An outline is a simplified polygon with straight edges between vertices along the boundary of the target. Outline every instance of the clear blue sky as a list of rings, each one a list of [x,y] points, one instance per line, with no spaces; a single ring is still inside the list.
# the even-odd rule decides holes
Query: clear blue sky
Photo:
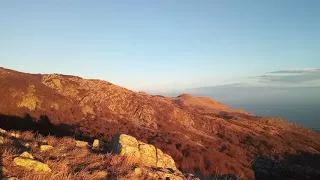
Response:
[[[0,66],[26,72],[39,73],[58,73],[78,75],[87,78],[94,78],[103,79],[134,90],[163,90],[235,83],[241,82],[248,77],[255,77],[271,72],[290,69],[315,68],[320,68],[320,0],[270,0],[266,1],[248,0],[201,0],[165,0],[89,1],[71,1],[60,0],[50,1],[0,0]]]

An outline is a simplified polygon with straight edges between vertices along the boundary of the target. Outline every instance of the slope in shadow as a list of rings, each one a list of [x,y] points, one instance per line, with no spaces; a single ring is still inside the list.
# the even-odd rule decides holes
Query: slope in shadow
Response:
[[[77,127],[66,124],[52,124],[49,118],[45,115],[41,115],[38,119],[33,117],[26,113],[24,117],[1,114],[0,115],[0,128],[6,129],[7,130],[32,131],[36,133],[38,133],[45,136],[50,135],[58,137],[73,137],[80,140],[88,141],[92,141],[95,137],[91,137],[86,135]]]
[[[252,167],[254,171],[256,180],[266,180],[273,179],[290,180],[294,179],[295,180],[316,180],[320,179],[320,154],[302,153],[300,154],[291,154],[287,155],[279,162],[273,159],[266,157],[258,157],[253,164]]]

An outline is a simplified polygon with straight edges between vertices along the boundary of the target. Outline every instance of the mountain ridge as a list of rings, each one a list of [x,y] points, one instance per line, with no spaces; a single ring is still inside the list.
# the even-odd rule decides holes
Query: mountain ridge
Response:
[[[220,173],[242,175],[246,179],[253,179],[255,174],[249,164],[258,156],[267,156],[281,160],[288,154],[298,154],[302,152],[316,154],[320,154],[320,135],[309,129],[286,121],[279,118],[269,117],[261,117],[239,110],[234,110],[220,103],[209,98],[197,97],[190,95],[182,95],[175,98],[151,95],[131,91],[106,81],[94,79],[84,79],[76,76],[55,74],[29,74],[6,69],[0,67],[0,114],[24,117],[26,113],[35,118],[45,115],[54,124],[64,123],[74,127],[82,134],[94,137],[99,136],[106,141],[110,141],[113,135],[117,133],[129,134],[144,142],[154,145],[173,157],[177,165],[181,170],[191,172],[200,172],[207,175],[216,173],[218,168]],[[10,121],[1,121],[1,127],[10,126]]]

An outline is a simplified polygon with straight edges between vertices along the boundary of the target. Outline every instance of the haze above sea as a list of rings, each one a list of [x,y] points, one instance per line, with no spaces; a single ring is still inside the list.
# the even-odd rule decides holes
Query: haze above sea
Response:
[[[241,109],[259,116],[268,116],[279,117],[294,123],[296,123],[320,132],[320,88],[314,87],[285,88],[256,87],[237,87],[221,86],[217,87],[213,86],[214,87],[209,87],[190,89],[184,92],[198,96],[206,96],[218,101],[234,109]],[[176,96],[182,93],[174,93],[168,93],[162,94],[169,96]]]

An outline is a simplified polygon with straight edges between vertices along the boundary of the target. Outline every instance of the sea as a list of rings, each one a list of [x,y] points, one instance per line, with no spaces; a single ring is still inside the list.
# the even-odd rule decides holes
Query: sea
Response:
[[[312,129],[316,131],[320,132],[320,88],[261,88],[227,87],[212,87],[208,88],[199,88],[186,91],[186,92],[196,96],[206,96],[218,101],[234,109],[241,109],[259,116],[278,117],[286,120]],[[163,95],[176,96],[180,93],[169,93]]]

